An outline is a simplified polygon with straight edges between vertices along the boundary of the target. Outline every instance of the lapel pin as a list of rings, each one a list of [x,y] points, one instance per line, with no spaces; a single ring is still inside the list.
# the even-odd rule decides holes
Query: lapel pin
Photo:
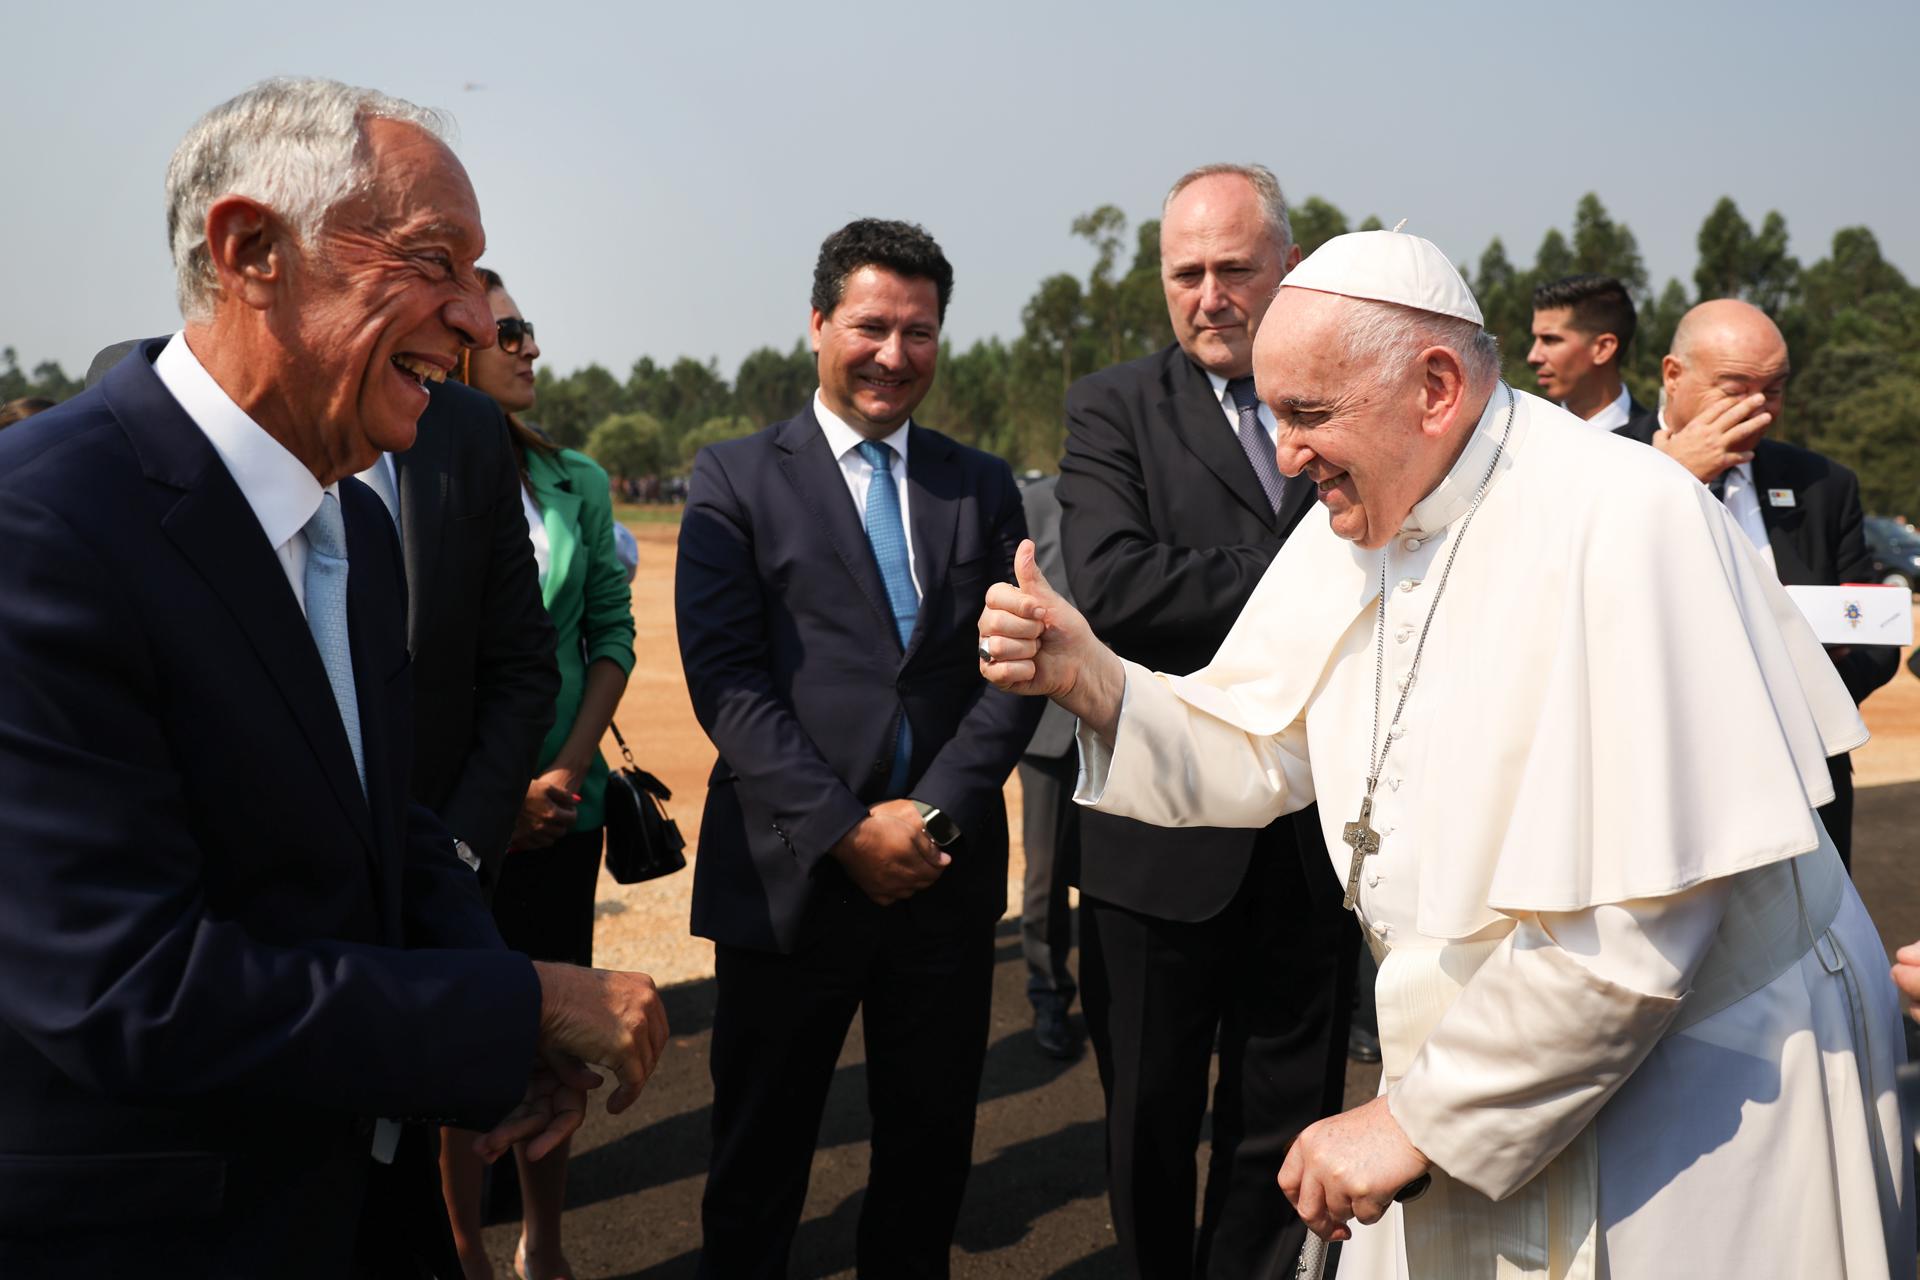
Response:
[[[1777,507],[1791,508],[1796,506],[1795,494],[1793,490],[1785,488],[1774,488],[1767,491],[1768,502],[1770,506]]]

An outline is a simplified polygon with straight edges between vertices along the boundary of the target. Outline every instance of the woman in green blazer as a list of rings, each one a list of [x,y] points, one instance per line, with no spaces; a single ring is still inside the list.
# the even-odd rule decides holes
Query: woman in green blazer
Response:
[[[494,894],[494,915],[507,945],[534,958],[591,966],[595,894],[603,841],[604,798],[608,769],[599,748],[634,665],[634,629],[626,571],[616,555],[608,474],[586,455],[559,447],[517,417],[534,403],[533,363],[540,353],[532,332],[496,273],[481,269],[499,336],[496,347],[472,353],[467,380],[505,408],[522,464],[522,498],[545,604],[557,637],[556,658],[561,680],[553,724],[540,750],[541,771],[531,779]],[[526,1280],[555,1280],[572,1275],[559,1245],[568,1149],[564,1144],[536,1163],[516,1148],[523,1202],[523,1229],[514,1268]],[[468,1141],[443,1143],[443,1185],[466,1280],[490,1280],[492,1272],[480,1236],[480,1167]]]

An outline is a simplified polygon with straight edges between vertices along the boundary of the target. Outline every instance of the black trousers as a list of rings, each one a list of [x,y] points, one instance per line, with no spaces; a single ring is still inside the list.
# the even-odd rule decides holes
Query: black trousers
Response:
[[[1079,989],[1068,962],[1074,938],[1068,891],[1078,876],[1080,833],[1079,807],[1071,799],[1078,771],[1077,752],[1060,757],[1024,756],[1018,766],[1023,802],[1023,840],[1025,856],[1021,944],[1028,975],[1028,998],[1037,1008],[1046,1001],[1057,1002],[1063,1011],[1071,1005]]]
[[[881,910],[862,900],[837,906],[846,916],[791,956],[721,945],[716,950],[717,1001],[711,1044],[713,1154],[702,1204],[703,1245],[697,1274],[709,1280],[783,1280],[803,1205],[826,1096],[853,1014],[862,1012],[872,1133],[869,1180],[857,1230],[857,1274],[865,1280],[947,1278],[952,1239],[971,1162],[975,1115],[989,1026],[993,949],[992,922],[944,934],[922,934],[902,907]]]
[[[1278,1170],[1299,1131],[1341,1107],[1358,933],[1350,913],[1311,898],[1290,828],[1284,823],[1262,834],[1239,892],[1218,916],[1200,923],[1167,921],[1082,896],[1082,1001],[1106,1094],[1109,1194],[1124,1276],[1141,1279],[1289,1280],[1306,1230],[1277,1186]],[[1211,1156],[1198,1232],[1194,1225],[1195,1161],[1216,1034],[1220,1073],[1213,1101]]]

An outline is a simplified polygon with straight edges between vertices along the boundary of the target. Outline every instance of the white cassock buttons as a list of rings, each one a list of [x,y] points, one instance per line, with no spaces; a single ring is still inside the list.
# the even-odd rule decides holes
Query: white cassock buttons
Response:
[[[1414,590],[1419,584],[1419,580],[1409,578],[1401,580],[1398,584],[1398,590],[1403,593],[1408,593]]]
[[[1421,540],[1416,537],[1409,537],[1404,539],[1402,545],[1404,550],[1411,552],[1419,549],[1421,545]]]
[[[1413,632],[1411,626],[1402,626],[1395,631],[1395,642],[1405,644],[1412,636]]]

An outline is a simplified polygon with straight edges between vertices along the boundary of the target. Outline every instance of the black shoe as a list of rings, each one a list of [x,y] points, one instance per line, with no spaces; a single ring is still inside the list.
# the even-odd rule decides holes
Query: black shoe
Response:
[[[1071,1061],[1079,1058],[1082,1048],[1080,1040],[1068,1019],[1064,1004],[1048,1003],[1035,1007],[1034,1039],[1041,1052],[1051,1058],[1062,1061]]]
[[[1377,1035],[1355,1024],[1350,1031],[1347,1049],[1347,1057],[1354,1062],[1365,1064],[1378,1064],[1381,1060],[1381,1048]]]

